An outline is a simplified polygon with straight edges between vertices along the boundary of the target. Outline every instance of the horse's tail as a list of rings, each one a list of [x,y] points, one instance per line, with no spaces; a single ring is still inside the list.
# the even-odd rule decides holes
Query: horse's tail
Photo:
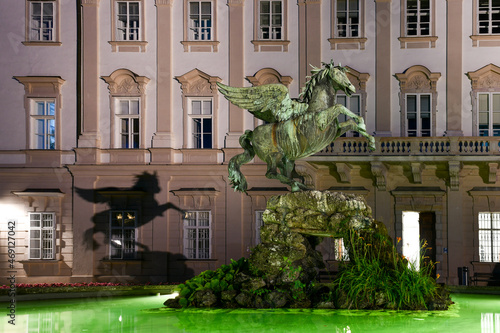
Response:
[[[251,144],[251,141],[253,137],[253,131],[247,130],[239,139],[240,144],[244,150],[244,152],[235,156],[230,159],[228,167],[229,177],[231,184],[235,191],[246,192],[247,187],[247,183],[246,179],[240,170],[240,166],[252,160],[255,155],[255,152]]]

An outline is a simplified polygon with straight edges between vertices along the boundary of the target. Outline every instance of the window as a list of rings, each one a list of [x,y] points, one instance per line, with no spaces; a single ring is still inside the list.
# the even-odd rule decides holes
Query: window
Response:
[[[180,42],[184,47],[184,52],[218,52],[218,46],[216,26],[217,18],[217,2],[213,0],[202,1],[184,0],[184,24],[183,41]]]
[[[117,119],[116,124],[117,128],[116,133],[120,137],[116,139],[119,143],[118,147],[123,148],[139,148],[140,144],[140,105],[138,98],[116,98],[116,115]]]
[[[32,100],[31,123],[32,142],[30,146],[34,149],[55,149],[56,143],[56,126],[55,115],[56,111],[55,104],[55,100],[49,99],[51,100]]]
[[[29,259],[54,259],[55,251],[55,213],[29,213]]]
[[[345,95],[340,95],[340,93],[337,97],[337,103],[344,106],[355,114],[361,116],[360,110],[361,106],[360,101],[361,95],[353,95],[349,96]],[[348,131],[342,136],[349,137],[359,137],[359,132]],[[338,118],[340,122],[344,122],[348,120],[347,116],[341,113]]]
[[[191,131],[191,147],[198,149],[212,149],[212,99],[197,99],[195,100],[191,100],[191,106],[189,114],[190,123]]]
[[[49,41],[47,42],[55,41],[55,1],[29,1],[29,41]]]
[[[116,3],[117,9],[117,17],[116,34],[117,40],[124,41],[135,41],[140,40],[140,6],[139,2],[125,1],[121,1]]]
[[[432,72],[425,67],[420,65],[416,65],[407,69],[402,73],[397,73],[396,77],[400,83],[400,101],[401,119],[401,136],[417,137],[424,136],[432,136],[441,135],[436,133],[437,128],[436,124],[437,104],[437,82],[441,75],[440,73]]]
[[[112,211],[110,214],[110,259],[135,259],[136,255],[136,239],[137,215],[135,211]]]
[[[500,93],[478,93],[478,128],[479,136],[500,136]]]
[[[430,36],[430,0],[407,0],[406,3],[406,14],[405,12],[406,20],[406,36]]]
[[[410,137],[423,136],[431,136],[431,94],[406,94],[406,111],[407,123],[406,136]]]
[[[282,1],[259,1],[259,28],[260,30],[259,39],[266,40],[282,40],[283,20]]]
[[[500,0],[478,0],[478,18],[477,22],[478,26],[478,34],[500,34]]]
[[[500,262],[500,212],[481,212],[478,219],[479,225],[479,254],[480,262]]]
[[[129,1],[125,0],[113,0],[111,16],[111,39],[109,43],[112,47],[112,52],[145,52],[147,44],[145,36],[145,29],[144,4],[144,0]]]
[[[187,212],[183,220],[184,228],[184,255],[189,259],[210,259],[210,255],[211,251],[210,246],[210,234],[211,216],[210,211],[191,211]]]
[[[337,28],[336,32],[336,37],[342,38],[345,37],[360,37],[360,13],[359,0],[337,0],[336,15],[336,24]]]
[[[255,238],[255,245],[257,245],[261,243],[260,232],[261,227],[264,225],[263,216],[264,211],[255,211],[255,233],[256,231]]]
[[[212,40],[212,2],[191,1],[189,4],[189,40],[196,41],[203,41]]]

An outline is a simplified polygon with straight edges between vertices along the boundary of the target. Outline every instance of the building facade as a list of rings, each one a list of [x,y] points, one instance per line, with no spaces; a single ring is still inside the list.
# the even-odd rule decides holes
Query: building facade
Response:
[[[228,103],[217,90],[217,82],[239,87],[281,82],[289,88],[291,97],[298,97],[311,67],[332,60],[349,68],[348,76],[358,92],[348,97],[339,93],[336,100],[364,118],[369,132],[376,137],[377,150],[368,152],[365,141],[351,132],[319,153],[297,163],[297,169],[311,188],[363,194],[377,220],[382,221],[404,255],[426,240],[427,255],[435,262],[439,282],[459,284],[459,269],[468,266],[470,273],[500,270],[500,183],[498,175],[500,151],[500,7],[496,0],[300,0],[296,1],[278,0],[25,0],[0,3],[2,116],[0,127],[0,275],[16,274],[17,283],[102,281],[135,282],[176,282],[247,255],[259,241],[259,230],[268,197],[288,191],[281,183],[265,179],[266,164],[256,159],[242,168],[250,185],[247,195],[232,191],[227,174],[227,161],[240,151],[239,135],[262,124],[249,113]],[[337,242],[327,240],[319,246],[328,264],[335,266],[338,258]]]

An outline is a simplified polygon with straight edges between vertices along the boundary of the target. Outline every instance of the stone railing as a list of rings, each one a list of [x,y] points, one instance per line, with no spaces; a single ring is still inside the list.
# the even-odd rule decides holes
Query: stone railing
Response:
[[[408,155],[500,155],[500,137],[375,137],[376,143],[376,147],[375,151],[370,151],[364,138],[355,137],[357,138],[340,138],[320,152],[315,155],[318,156],[349,155],[380,155],[385,156]]]

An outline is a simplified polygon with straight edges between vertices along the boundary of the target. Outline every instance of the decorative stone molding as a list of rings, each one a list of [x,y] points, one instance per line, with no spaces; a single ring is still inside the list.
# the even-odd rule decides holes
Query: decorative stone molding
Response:
[[[217,93],[217,82],[222,82],[221,78],[209,75],[197,69],[195,69],[181,76],[177,76],[174,78],[181,83],[181,88],[184,94],[198,96],[211,96]]]
[[[413,177],[413,182],[416,183],[422,183],[421,175],[422,173],[422,164],[420,163],[411,163],[411,169]]]
[[[387,169],[383,163],[381,162],[371,162],[371,171],[374,176],[375,176],[376,180],[376,186],[379,190],[384,191],[386,190],[386,181]]]
[[[308,164],[296,164],[295,169],[295,170],[299,175],[299,176],[303,177],[304,183],[308,188],[313,189],[315,188],[314,180],[312,175],[310,171],[307,167]]]
[[[81,5],[84,6],[99,6],[100,2],[100,0],[81,0]]]
[[[489,170],[489,175],[488,182],[491,183],[496,183],[497,179],[497,177],[498,163],[490,163],[488,164]]]
[[[437,82],[441,76],[442,73],[432,72],[424,66],[416,65],[409,68],[402,73],[395,74],[400,84],[400,105],[401,115],[400,119],[401,127],[401,132],[406,135],[407,126],[406,111],[406,94],[417,94],[426,93],[431,95],[431,136],[436,136],[437,94]]]
[[[338,173],[340,177],[340,181],[344,183],[350,183],[351,181],[351,173],[352,167],[350,164],[344,163],[336,163],[336,168]]]
[[[244,6],[244,4],[245,0],[227,0],[227,5],[230,6]]]
[[[174,1],[175,0],[156,0],[155,3],[156,6],[172,6]]]
[[[258,86],[268,84],[280,83],[288,87],[293,81],[292,77],[288,76],[283,76],[277,71],[271,68],[263,68],[256,72],[254,76],[247,76],[246,79],[254,86]]]
[[[450,161],[448,162],[449,166],[449,182],[451,190],[455,191],[459,189],[459,175],[461,168],[461,162],[455,161]]]
[[[108,89],[112,95],[122,95],[126,96],[133,95],[140,95],[145,94],[146,85],[151,80],[144,76],[139,76],[129,70],[125,69],[118,69],[113,72],[110,76],[103,76],[102,78],[108,85]]]
[[[181,206],[184,209],[188,207],[196,209],[209,209],[214,205],[216,197],[221,193],[214,188],[181,188],[177,190],[171,190],[170,192],[176,196],[180,198]]]
[[[467,76],[471,81],[472,90],[471,90],[472,114],[472,136],[478,136],[478,124],[477,126],[478,118],[478,93],[493,92],[500,92],[500,67],[493,64],[489,64],[475,71],[467,72]]]

